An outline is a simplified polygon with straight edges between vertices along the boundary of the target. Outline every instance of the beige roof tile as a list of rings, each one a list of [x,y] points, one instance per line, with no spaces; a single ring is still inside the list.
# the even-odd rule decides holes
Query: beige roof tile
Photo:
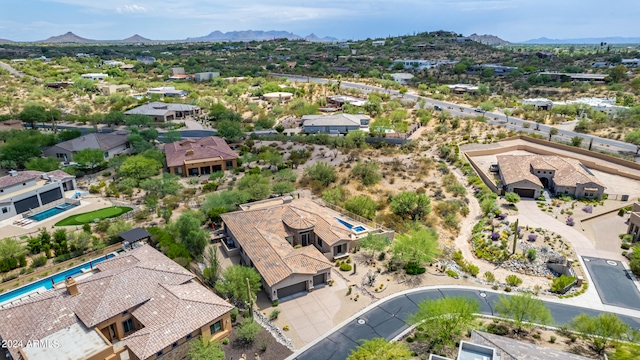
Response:
[[[555,171],[553,178],[554,183],[559,186],[576,186],[576,184],[585,184],[592,183],[597,185],[603,187],[602,183],[583,166],[578,160],[559,156],[535,155],[499,155],[497,158],[501,173],[507,184],[513,183],[524,180],[528,180],[540,186],[543,186],[538,177],[531,172],[531,167],[537,170],[551,170]]]

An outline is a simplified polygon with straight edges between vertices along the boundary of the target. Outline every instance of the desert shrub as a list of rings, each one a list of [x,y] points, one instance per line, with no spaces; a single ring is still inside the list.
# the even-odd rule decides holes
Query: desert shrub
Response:
[[[488,271],[484,273],[485,280],[488,282],[495,282],[495,276],[492,272]]]
[[[448,268],[445,272],[447,275],[451,277],[456,279],[460,277],[459,276],[458,273],[453,270],[449,269]]]
[[[278,309],[273,309],[269,315],[269,320],[272,321],[276,320],[278,317],[281,311]]]
[[[340,265],[339,269],[342,271],[348,271],[352,270],[352,266],[350,264],[344,263]]]
[[[537,240],[537,235],[535,234],[529,234],[528,237],[528,241],[529,241],[533,242]]]
[[[409,262],[405,267],[406,273],[410,275],[415,275],[422,274],[426,272],[426,268],[422,267],[420,267],[418,263],[414,262]]]
[[[487,327],[487,332],[491,333],[496,335],[503,336],[507,335],[509,333],[509,329],[505,325],[501,324],[490,323]]]
[[[238,313],[239,313],[237,308],[233,308],[230,313],[230,317],[232,322],[235,322],[237,319]]]
[[[250,318],[245,318],[240,325],[236,328],[238,339],[246,343],[250,343],[254,341],[257,335],[262,329],[262,328],[259,324],[255,322]]]
[[[37,268],[45,265],[47,261],[47,257],[45,256],[41,256],[34,258],[32,263],[31,266],[33,268]]]
[[[555,293],[559,293],[561,291],[570,284],[574,282],[576,278],[574,277],[569,277],[565,275],[561,275],[560,277],[554,279],[551,286],[551,291]]]
[[[512,275],[508,275],[506,278],[506,281],[508,285],[516,287],[523,283],[522,279],[517,276],[513,274]]]
[[[526,256],[528,260],[532,262],[533,261],[537,258],[537,253],[536,249],[531,248],[527,250]]]

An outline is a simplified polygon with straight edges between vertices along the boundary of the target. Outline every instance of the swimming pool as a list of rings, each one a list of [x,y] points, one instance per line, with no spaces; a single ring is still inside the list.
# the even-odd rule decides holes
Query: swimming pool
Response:
[[[367,230],[366,229],[364,226],[359,225],[355,226],[348,222],[340,218],[335,217],[337,218],[335,219],[347,228],[355,232],[357,234]]]
[[[16,289],[6,292],[0,294],[0,306],[5,303],[9,303],[19,298],[28,293],[33,292],[41,288],[48,290],[52,288],[56,284],[66,280],[66,278],[75,276],[81,274],[83,269],[89,270],[101,262],[114,257],[116,253],[112,253],[100,257],[67,270],[60,272],[48,277],[25,285]]]
[[[36,214],[29,216],[29,218],[37,221],[41,221],[61,213],[72,208],[76,206],[78,206],[74,204],[64,203]]]

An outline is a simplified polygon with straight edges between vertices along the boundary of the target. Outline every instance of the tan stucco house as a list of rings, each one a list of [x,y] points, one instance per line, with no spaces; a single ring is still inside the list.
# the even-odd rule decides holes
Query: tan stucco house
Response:
[[[497,157],[500,180],[499,188],[507,192],[514,192],[522,197],[533,198],[540,197],[542,189],[547,189],[557,194],[565,194],[574,196],[578,198],[602,198],[605,188],[590,170],[577,160],[558,156],[536,155],[501,155]]]
[[[308,199],[295,199],[287,196],[241,205],[241,210],[221,215],[225,232],[224,250],[230,256],[240,255],[243,263],[256,268],[262,278],[263,288],[272,301],[311,291],[327,283],[331,277],[332,261],[348,256],[351,250],[358,244],[358,240],[370,233],[378,233],[393,238],[393,232],[370,226],[350,218]]]

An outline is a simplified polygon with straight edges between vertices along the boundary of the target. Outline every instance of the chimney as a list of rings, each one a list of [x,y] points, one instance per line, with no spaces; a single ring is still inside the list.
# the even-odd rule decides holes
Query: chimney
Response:
[[[193,155],[194,153],[193,149],[189,149],[186,151],[186,155]]]
[[[77,282],[72,277],[68,277],[65,281],[66,288],[69,294],[69,295],[74,296],[78,294],[79,293],[78,291]]]

